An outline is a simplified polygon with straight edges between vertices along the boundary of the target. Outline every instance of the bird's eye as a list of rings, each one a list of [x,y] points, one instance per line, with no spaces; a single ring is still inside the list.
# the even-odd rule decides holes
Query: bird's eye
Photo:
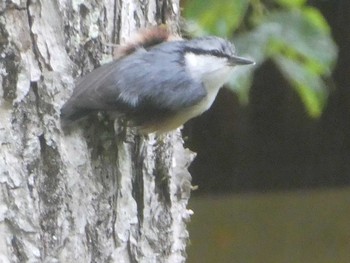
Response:
[[[212,49],[211,54],[217,57],[225,57],[225,53],[224,55],[223,52],[218,50],[213,50]]]
[[[211,53],[215,56],[221,56],[221,52],[217,50],[212,50]]]

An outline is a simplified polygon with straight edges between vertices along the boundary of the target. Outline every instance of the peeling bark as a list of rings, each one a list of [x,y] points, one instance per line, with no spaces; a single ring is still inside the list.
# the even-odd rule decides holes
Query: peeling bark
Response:
[[[89,120],[65,135],[60,126],[60,108],[74,88],[74,78],[91,70],[100,64],[111,59],[112,47],[105,44],[123,42],[138,28],[165,22],[176,31],[179,15],[179,4],[177,0],[151,0],[147,1],[119,0],[88,1],[70,0],[45,1],[41,0],[14,0],[0,3],[0,193],[0,262],[184,262],[186,257],[185,249],[188,238],[186,223],[191,213],[186,207],[190,195],[191,179],[187,169],[194,155],[184,148],[179,130],[161,137],[135,135],[132,130],[114,129],[114,122],[93,115]]]

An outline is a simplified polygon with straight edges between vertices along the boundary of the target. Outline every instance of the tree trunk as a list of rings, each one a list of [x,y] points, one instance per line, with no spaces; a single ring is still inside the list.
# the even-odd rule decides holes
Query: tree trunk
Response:
[[[60,123],[60,109],[73,90],[75,78],[90,71],[101,62],[111,58],[111,46],[105,44],[123,42],[136,28],[165,23],[175,30],[179,16],[179,0],[150,0],[146,1],[126,0],[81,1],[57,0],[12,0],[0,2],[0,144],[0,262],[184,262],[186,257],[185,248],[189,236],[185,226],[191,212],[186,209],[191,187],[190,178],[187,168],[193,157],[191,152],[183,148],[181,134],[177,131],[158,138],[151,135],[146,138],[136,135],[130,130],[114,132],[114,122],[94,117],[64,135]]]

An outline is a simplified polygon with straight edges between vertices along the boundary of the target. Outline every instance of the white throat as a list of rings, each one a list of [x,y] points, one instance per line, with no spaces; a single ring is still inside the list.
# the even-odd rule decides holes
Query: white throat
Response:
[[[188,112],[187,119],[194,117],[201,114],[205,111],[209,109],[215,99],[217,94],[219,90],[228,80],[233,71],[233,67],[228,66],[227,59],[208,55],[199,55],[192,53],[187,53],[185,56],[185,60],[186,66],[189,72],[193,78],[203,83],[207,91],[207,95],[201,102],[196,105]]]
[[[224,85],[229,79],[233,71],[233,67],[228,65],[227,58],[221,57],[217,57],[209,55],[200,55],[192,53],[185,54],[185,59],[186,67],[193,78],[203,82],[209,93],[214,89],[217,93],[218,89]]]

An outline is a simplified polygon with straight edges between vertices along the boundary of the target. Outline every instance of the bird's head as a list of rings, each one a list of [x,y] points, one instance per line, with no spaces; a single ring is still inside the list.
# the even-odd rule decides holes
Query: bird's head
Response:
[[[236,55],[236,51],[234,45],[227,40],[217,37],[209,36],[211,37],[203,37],[187,41],[184,51],[186,53],[184,54],[186,67],[191,75],[195,78],[204,82],[204,84],[211,86],[223,85],[228,79],[235,65],[243,65],[254,64],[253,61]]]

